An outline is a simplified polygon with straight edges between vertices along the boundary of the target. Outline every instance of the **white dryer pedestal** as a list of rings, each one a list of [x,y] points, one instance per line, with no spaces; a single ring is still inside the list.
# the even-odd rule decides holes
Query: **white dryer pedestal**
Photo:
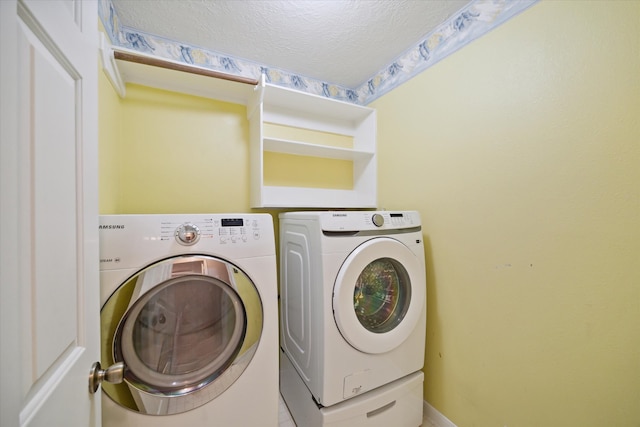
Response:
[[[391,425],[401,427],[416,427],[421,425],[423,420],[423,386],[424,374],[420,371],[411,374],[358,396],[328,407],[318,407],[314,401],[311,394],[286,355],[281,350],[280,355],[280,391],[294,420],[298,426],[311,427],[387,427]]]

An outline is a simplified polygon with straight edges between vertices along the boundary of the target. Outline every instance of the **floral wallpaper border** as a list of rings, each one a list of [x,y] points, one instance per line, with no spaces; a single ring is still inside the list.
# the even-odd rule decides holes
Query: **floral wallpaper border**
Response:
[[[172,60],[238,76],[259,79],[263,73],[267,83],[291,88],[317,95],[357,104],[366,105],[425,70],[437,62],[531,6],[540,0],[475,0],[427,36],[415,46],[405,52],[389,65],[375,74],[358,88],[348,88],[299,75],[263,64],[229,56],[138,31],[121,24],[111,0],[99,0],[99,15],[108,36],[113,45]]]

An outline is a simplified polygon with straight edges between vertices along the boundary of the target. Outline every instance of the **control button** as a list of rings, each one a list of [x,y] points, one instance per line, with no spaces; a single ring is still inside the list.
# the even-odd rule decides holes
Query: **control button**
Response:
[[[175,232],[175,237],[178,243],[185,245],[191,245],[196,243],[200,237],[200,229],[195,225],[191,223],[185,223],[178,227]]]
[[[372,217],[373,224],[377,227],[381,227],[384,223],[384,217],[380,214],[375,213]]]

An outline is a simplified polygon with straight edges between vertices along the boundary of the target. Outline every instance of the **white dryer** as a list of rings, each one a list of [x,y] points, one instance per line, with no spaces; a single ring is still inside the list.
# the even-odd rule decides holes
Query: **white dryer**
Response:
[[[319,408],[338,404],[413,374],[423,367],[425,343],[426,313],[426,284],[423,240],[419,215],[416,211],[326,211],[322,212],[289,212],[280,214],[280,263],[281,345],[285,358],[281,357],[281,366],[290,364],[294,369],[282,369],[286,372],[295,371],[306,386]],[[292,383],[291,378],[281,378],[281,391],[288,404],[297,399],[292,391],[282,388]],[[422,410],[422,376],[420,372],[419,409],[420,415]]]
[[[250,425],[278,426],[278,349],[277,280],[273,221],[269,214],[181,214],[177,215],[109,215],[100,217],[101,333],[102,366],[115,366],[110,372],[123,372],[124,381],[118,384],[103,383],[103,426],[172,426],[183,425],[244,427]]]

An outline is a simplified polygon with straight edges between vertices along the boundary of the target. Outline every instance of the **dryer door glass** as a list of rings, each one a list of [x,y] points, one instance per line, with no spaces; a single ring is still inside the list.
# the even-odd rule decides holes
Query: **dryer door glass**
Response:
[[[354,310],[359,321],[367,330],[376,333],[385,333],[395,328],[403,319],[408,309],[411,298],[411,289],[409,276],[405,268],[395,260],[390,258],[379,258],[368,264],[360,274],[356,282],[353,297]]]
[[[102,363],[109,365],[118,362],[125,362],[124,384],[103,384],[103,391],[117,403],[131,410],[145,414],[166,415],[184,412],[205,404],[220,395],[240,377],[255,354],[262,331],[263,312],[259,294],[252,281],[242,270],[223,260],[208,256],[197,255],[176,257],[153,264],[126,280],[107,301],[101,311],[103,348]]]
[[[245,315],[240,299],[234,290],[219,280],[205,276],[185,275],[170,280],[150,291],[137,301],[128,313],[119,332],[121,345],[116,346],[116,359],[122,359],[127,367],[128,380],[138,386],[163,391],[183,392],[204,386],[213,380],[229,366],[240,349],[246,328]]]

